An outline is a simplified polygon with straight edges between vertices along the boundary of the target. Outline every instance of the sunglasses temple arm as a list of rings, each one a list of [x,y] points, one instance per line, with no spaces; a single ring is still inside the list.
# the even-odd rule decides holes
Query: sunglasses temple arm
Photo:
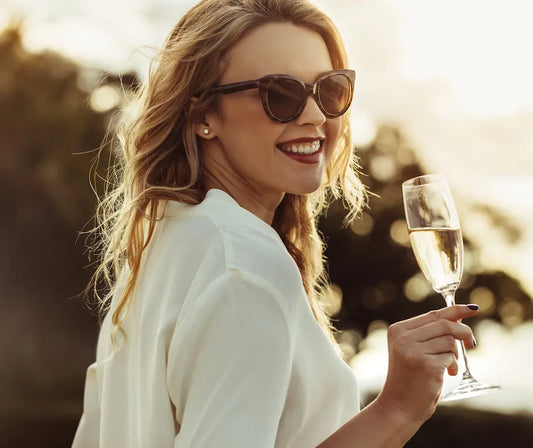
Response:
[[[258,87],[258,81],[244,81],[246,82],[241,82],[229,84],[212,88],[210,91],[212,93],[217,93],[228,94],[241,91],[253,89]]]

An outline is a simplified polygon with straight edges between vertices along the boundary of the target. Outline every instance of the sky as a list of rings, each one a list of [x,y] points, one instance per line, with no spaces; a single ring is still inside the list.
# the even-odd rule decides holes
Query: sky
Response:
[[[530,268],[533,252],[533,61],[531,57],[533,2],[526,0],[449,0],[442,2],[423,0],[315,0],[335,21],[345,39],[351,63],[357,74],[353,121],[356,143],[363,145],[371,141],[379,123],[398,124],[415,148],[427,171],[446,173],[457,202],[465,234],[482,246],[482,258],[487,268],[505,269],[520,279],[529,292],[533,294],[533,276]],[[4,26],[10,17],[24,17],[25,45],[35,51],[51,47],[82,64],[118,72],[136,69],[142,77],[146,74],[150,59],[180,16],[195,2],[184,0],[0,0],[0,27]],[[533,409],[517,397],[532,397],[530,365],[522,361],[532,342],[532,327],[521,326],[513,333],[488,323],[476,334],[480,345],[470,356],[474,375],[485,381],[503,385],[505,390],[495,399],[472,399],[469,404],[479,406],[499,406],[504,410]],[[509,247],[492,227],[469,211],[474,202],[497,207],[524,231],[524,240],[515,247]],[[387,359],[382,333],[367,340],[368,349],[358,354],[353,364],[363,388],[377,387],[376,371]],[[499,353],[515,353],[504,366],[497,363]]]

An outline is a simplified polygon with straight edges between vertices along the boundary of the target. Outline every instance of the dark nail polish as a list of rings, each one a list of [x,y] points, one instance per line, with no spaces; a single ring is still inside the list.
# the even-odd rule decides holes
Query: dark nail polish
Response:
[[[479,305],[475,304],[471,304],[467,305],[468,308],[472,310],[477,310],[479,309]]]

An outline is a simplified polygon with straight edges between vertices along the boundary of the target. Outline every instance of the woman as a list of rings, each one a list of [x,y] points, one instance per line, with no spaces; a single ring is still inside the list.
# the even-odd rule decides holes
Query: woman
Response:
[[[472,333],[458,321],[476,312],[460,305],[392,325],[389,334],[390,367],[385,389],[375,401],[360,412],[354,375],[338,354],[327,318],[317,302],[323,279],[322,246],[314,223],[329,195],[343,195],[353,219],[362,205],[364,193],[356,175],[352,155],[347,111],[352,98],[355,73],[348,69],[341,37],[329,19],[304,0],[203,0],[186,14],[175,27],[150,74],[138,116],[122,138],[124,153],[122,183],[102,207],[111,215],[102,227],[112,229],[99,275],[118,279],[111,292],[109,308],[100,332],[96,363],[88,368],[84,409],[73,447],[279,447],[402,446],[432,413],[441,390],[443,371],[457,372],[455,338],[472,344]]]

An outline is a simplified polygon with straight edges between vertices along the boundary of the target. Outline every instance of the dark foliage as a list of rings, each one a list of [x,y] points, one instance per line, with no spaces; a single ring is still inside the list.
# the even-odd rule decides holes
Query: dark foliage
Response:
[[[341,202],[334,203],[326,216],[321,219],[320,227],[327,243],[326,255],[329,261],[330,280],[341,287],[343,295],[342,308],[335,318],[336,327],[341,330],[355,328],[362,336],[366,335],[370,324],[377,320],[393,323],[445,305],[442,297],[429,290],[408,298],[406,292],[407,282],[416,275],[422,276],[409,243],[403,208],[401,182],[424,173],[424,168],[417,162],[415,153],[403,137],[399,130],[391,126],[381,126],[374,142],[359,151],[363,173],[363,180],[371,193],[368,208],[358,222],[349,227],[343,226],[345,211]],[[490,318],[513,326],[533,317],[531,299],[516,280],[502,272],[477,272],[477,266],[471,266],[471,271],[467,269],[456,297],[457,303],[469,303],[473,291],[488,290],[492,296],[492,302],[484,303],[479,317],[471,319],[469,323],[474,324],[481,319]],[[484,205],[483,210],[489,220],[497,220],[500,230],[513,241],[521,237],[520,232],[500,214]],[[475,254],[477,250],[465,235],[465,252]],[[505,313],[512,309],[516,316],[510,318]],[[510,301],[516,306],[503,306]]]

